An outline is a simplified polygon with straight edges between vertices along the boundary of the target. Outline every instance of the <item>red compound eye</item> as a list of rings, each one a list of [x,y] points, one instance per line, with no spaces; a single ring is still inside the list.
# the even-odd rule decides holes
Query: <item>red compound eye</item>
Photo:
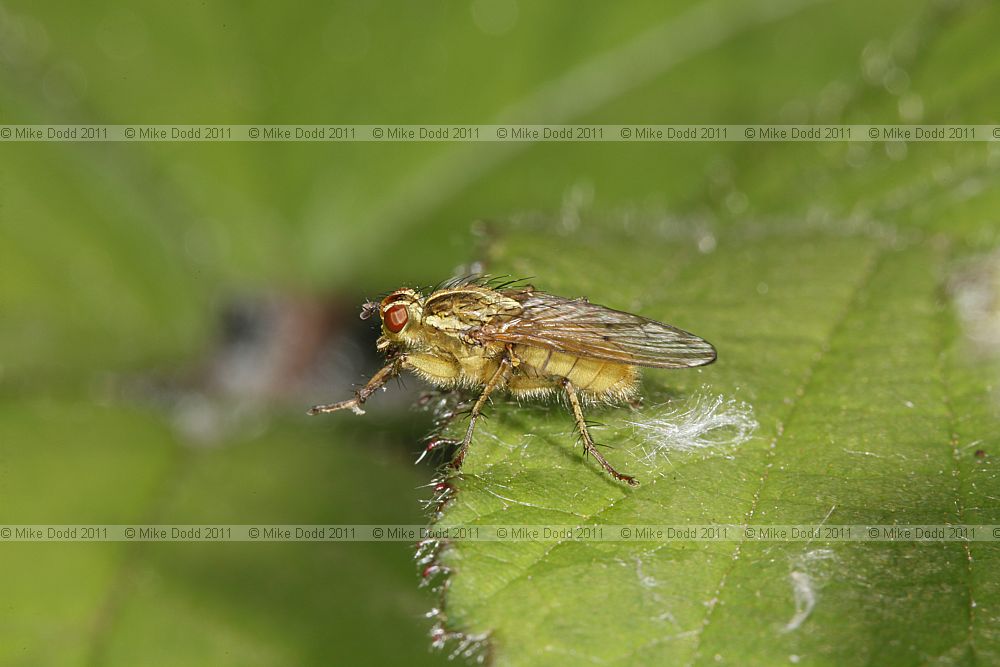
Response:
[[[407,310],[404,305],[400,304],[389,307],[384,314],[383,318],[386,328],[393,333],[399,333],[406,325],[408,318]]]

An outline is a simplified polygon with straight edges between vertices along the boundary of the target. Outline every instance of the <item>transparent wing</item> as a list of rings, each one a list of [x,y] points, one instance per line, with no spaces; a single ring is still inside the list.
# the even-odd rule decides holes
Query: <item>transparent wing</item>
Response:
[[[625,364],[665,368],[695,367],[712,363],[716,358],[716,351],[710,343],[686,331],[640,316],[599,306],[584,299],[569,299],[541,292],[525,290],[509,290],[502,293],[521,304],[521,313],[496,318],[483,325],[475,335],[483,339],[514,344],[525,344],[554,350],[578,356],[608,360]]]

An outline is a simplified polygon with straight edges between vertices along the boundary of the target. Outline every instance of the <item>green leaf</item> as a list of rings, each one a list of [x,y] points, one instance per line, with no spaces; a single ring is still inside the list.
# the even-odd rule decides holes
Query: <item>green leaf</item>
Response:
[[[138,659],[156,665],[240,665],[319,664],[335,651],[352,664],[388,664],[405,649],[415,664],[438,664],[441,657],[427,652],[426,626],[419,620],[430,601],[416,589],[411,549],[407,544],[278,542],[274,543],[92,542],[4,542],[0,583],[5,604],[0,609],[0,664],[129,665]],[[426,481],[409,456],[387,445],[388,436],[358,429],[335,431],[329,422],[277,423],[255,437],[232,438],[208,448],[194,448],[181,442],[159,416],[118,404],[98,407],[88,400],[4,399],[0,407],[0,524],[256,524],[419,523],[418,486]],[[393,628],[394,643],[373,644],[370,639],[388,625]]]
[[[451,499],[438,521],[442,524],[794,524],[989,523],[997,519],[999,478],[992,459],[976,459],[975,448],[997,449],[996,420],[985,405],[988,376],[959,357],[962,338],[941,298],[951,256],[934,243],[891,245],[869,236],[820,233],[723,234],[712,252],[700,254],[695,243],[658,240],[653,227],[633,232],[583,232],[573,241],[526,227],[499,240],[493,261],[497,271],[546,277],[537,287],[644,314],[699,333],[718,346],[719,362],[700,371],[646,371],[642,386],[647,399],[636,414],[621,408],[592,409],[588,416],[606,425],[595,432],[612,464],[642,480],[634,489],[613,481],[577,447],[570,416],[561,404],[526,407],[501,401],[478,431]],[[779,664],[801,660],[832,664],[915,664],[935,657],[955,663],[996,659],[1000,646],[991,624],[1000,600],[990,566],[999,553],[993,545],[814,542],[623,543],[619,542],[452,542],[439,556],[451,573],[445,600],[446,625],[472,635],[488,632],[497,664],[561,664],[574,659],[606,664]],[[699,397],[720,395],[750,403],[761,426],[747,443],[690,450],[668,449],[649,460],[649,443],[629,423],[672,417]]]
[[[258,438],[231,438],[218,450],[193,449],[173,433],[168,419],[102,393],[123,371],[190,368],[209,354],[215,317],[232,292],[337,292],[340,298],[439,279],[475,251],[469,221],[539,211],[559,228],[500,225],[491,269],[529,276],[551,291],[581,295],[688,327],[720,345],[721,361],[705,371],[646,373],[643,411],[593,410],[612,462],[645,482],[638,490],[623,489],[581,458],[568,416],[554,406],[498,405],[471,453],[462,487],[443,520],[606,521],[742,521],[948,518],[996,522],[997,481],[993,459],[968,456],[996,448],[991,369],[967,365],[967,346],[940,302],[952,257],[998,244],[996,150],[968,144],[162,144],[6,144],[0,171],[0,381],[0,513],[8,521],[419,521],[413,488],[427,479],[380,440],[414,443],[414,429],[372,432],[373,424],[276,424]],[[29,3],[13,0],[0,11],[0,110],[10,123],[488,123],[987,122],[996,109],[995,3],[951,2],[778,0],[647,3],[518,2],[517,24],[502,36],[482,31],[468,3],[434,6],[310,3],[296,11],[205,3],[124,9],[119,3]],[[716,544],[621,552],[621,545],[460,545],[443,555],[453,570],[446,607],[451,627],[490,632],[498,662],[598,660],[633,662],[850,662],[996,661],[997,552],[979,543],[964,554],[949,546],[802,551]],[[337,550],[271,546],[245,550],[226,545],[18,545],[3,549],[0,661],[19,663],[245,663],[398,662],[387,636],[412,660],[428,659],[409,553],[359,545]],[[645,459],[651,443],[627,421],[670,417],[704,396],[750,403],[760,427],[750,442]],[[580,219],[588,204],[623,214]]]

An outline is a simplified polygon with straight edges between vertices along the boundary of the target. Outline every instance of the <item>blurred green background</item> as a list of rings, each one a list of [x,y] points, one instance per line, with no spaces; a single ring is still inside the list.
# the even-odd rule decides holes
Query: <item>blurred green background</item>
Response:
[[[431,417],[407,410],[418,387],[381,396],[367,418],[306,419],[309,404],[341,397],[374,366],[371,327],[356,320],[360,301],[402,284],[428,284],[443,279],[526,216],[559,230],[661,219],[688,236],[739,228],[882,225],[948,239],[970,254],[996,245],[998,151],[982,144],[615,144],[5,143],[0,155],[0,523],[423,523],[433,467],[412,465]],[[798,0],[614,3],[559,1],[476,0],[450,3],[125,3],[0,3],[0,122],[5,123],[807,123],[972,123],[996,121],[999,9],[990,2],[825,2]],[[443,662],[428,650],[432,596],[420,589],[410,546],[403,544],[4,544],[0,570],[0,664],[217,664],[369,664]]]

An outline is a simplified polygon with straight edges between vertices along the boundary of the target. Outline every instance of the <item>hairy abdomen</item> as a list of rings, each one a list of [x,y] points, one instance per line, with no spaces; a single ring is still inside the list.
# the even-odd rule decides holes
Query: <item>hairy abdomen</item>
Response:
[[[634,394],[638,378],[635,367],[597,359],[574,356],[541,348],[519,345],[514,348],[514,354],[521,361],[508,384],[509,389],[516,394],[540,394],[557,387],[559,380],[566,378],[581,392],[594,398],[605,400],[626,399]]]

